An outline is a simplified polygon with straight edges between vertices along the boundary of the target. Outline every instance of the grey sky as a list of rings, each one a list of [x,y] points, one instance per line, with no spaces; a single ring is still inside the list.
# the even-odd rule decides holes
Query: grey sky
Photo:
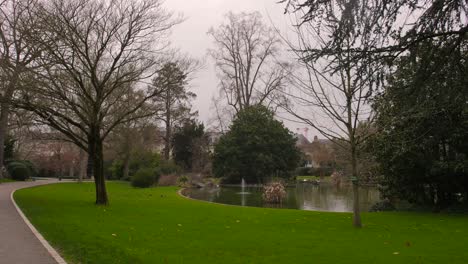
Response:
[[[285,28],[287,24],[287,16],[283,15],[284,9],[284,4],[277,4],[278,0],[166,0],[165,4],[167,8],[177,13],[182,13],[186,17],[186,21],[176,27],[173,32],[172,39],[174,46],[179,48],[184,52],[198,59],[206,59],[206,67],[196,74],[195,78],[192,82],[192,90],[199,96],[194,103],[194,107],[200,112],[199,117],[201,121],[207,123],[212,115],[210,111],[211,99],[218,91],[217,86],[218,82],[213,63],[207,56],[207,49],[212,47],[212,42],[207,33],[210,27],[215,27],[222,22],[226,13],[230,11],[237,12],[243,12],[259,11],[263,16],[265,23],[270,24],[270,18],[278,28]],[[285,120],[285,124],[293,131],[302,126]],[[309,137],[314,136],[309,133]]]

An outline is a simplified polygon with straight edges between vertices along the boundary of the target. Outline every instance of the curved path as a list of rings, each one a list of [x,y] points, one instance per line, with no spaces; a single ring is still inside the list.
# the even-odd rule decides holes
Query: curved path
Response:
[[[0,263],[23,264],[56,264],[58,263],[27,225],[16,209],[15,205],[11,200],[11,193],[18,189],[47,184],[58,182],[57,180],[38,180],[31,182],[23,182],[1,183],[0,186]]]

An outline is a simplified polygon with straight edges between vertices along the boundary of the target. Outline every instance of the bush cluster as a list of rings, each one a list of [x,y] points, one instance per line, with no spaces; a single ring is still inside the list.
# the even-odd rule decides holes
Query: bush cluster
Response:
[[[159,177],[159,173],[153,169],[151,168],[140,168],[131,178],[131,182],[132,186],[140,188],[147,188],[153,186],[157,182]]]
[[[189,178],[187,176],[183,175],[184,176],[180,176],[177,180],[177,185],[180,187],[188,187],[189,185]]]
[[[155,175],[154,181],[150,185],[158,183],[159,177],[161,175],[169,176],[162,179],[164,185],[168,185],[164,182],[173,182],[174,186],[176,182],[176,175],[180,173],[181,168],[172,161],[161,160],[160,154],[149,151],[134,151],[129,162],[129,176],[124,178],[124,161],[120,159],[116,159],[108,166],[106,176],[109,179],[128,181],[135,182],[136,185],[140,185],[140,181],[144,185],[149,181],[148,179],[144,180],[145,176],[141,176],[144,174],[149,174],[149,171],[152,171],[152,174]],[[175,178],[172,181],[171,178]],[[141,186],[144,187],[149,187],[147,186]]]
[[[24,181],[28,179],[37,175],[37,171],[34,165],[30,161],[26,160],[19,160],[15,161],[10,161],[7,165],[7,169],[9,174],[12,179],[19,181]]]
[[[285,187],[283,183],[279,181],[274,181],[264,186],[263,190],[263,194],[262,196],[265,202],[270,203],[281,203],[286,196],[286,192]]]

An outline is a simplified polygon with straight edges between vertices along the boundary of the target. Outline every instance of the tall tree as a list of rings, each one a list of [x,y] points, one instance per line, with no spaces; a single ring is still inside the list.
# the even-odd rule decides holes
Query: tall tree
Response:
[[[284,103],[284,109],[298,119],[314,128],[327,138],[348,152],[347,156],[351,165],[351,179],[353,187],[353,226],[362,227],[359,204],[359,186],[358,161],[359,151],[368,137],[368,133],[357,133],[357,129],[360,124],[362,129],[369,128],[361,124],[368,123],[372,116],[369,102],[374,91],[382,84],[382,66],[369,57],[356,57],[349,51],[357,43],[363,46],[368,46],[380,40],[377,38],[365,37],[352,31],[340,35],[340,46],[336,46],[336,52],[327,52],[328,32],[332,32],[337,27],[335,18],[346,11],[347,3],[341,2],[321,19],[318,18],[304,21],[297,17],[295,30],[297,41],[288,43],[298,60],[295,70],[288,73],[291,89],[287,92],[288,100],[294,104]]]
[[[174,161],[180,166],[189,171],[200,170],[203,164],[199,164],[203,161],[207,163],[208,147],[208,139],[204,130],[204,125],[193,120],[189,120],[177,128],[173,136],[172,141]]]
[[[190,101],[194,99],[197,95],[187,90],[187,73],[182,69],[182,65],[177,65],[179,64],[171,62],[163,65],[163,67],[158,71],[157,75],[153,80],[153,86],[157,89],[162,91],[161,95],[154,99],[157,108],[161,109],[157,116],[158,120],[163,122],[165,129],[163,140],[165,145],[164,150],[164,158],[169,161],[172,147],[172,137],[174,127],[182,124],[197,113],[191,113],[191,106]]]
[[[453,50],[451,46],[438,46],[438,42],[431,41],[419,44],[417,56],[410,55],[404,56],[396,61],[397,71],[390,76],[386,88],[375,100],[377,132],[375,136],[373,151],[379,163],[383,179],[383,195],[390,198],[399,198],[418,204],[433,206],[434,209],[439,210],[468,198],[468,52],[468,41],[464,41],[459,50]],[[459,60],[453,60],[454,54],[458,54]]]
[[[221,137],[215,147],[213,157],[213,171],[216,177],[225,178],[225,180],[231,183],[240,183],[242,178],[251,183],[262,183],[267,181],[273,177],[280,177],[287,178],[299,163],[300,159],[299,151],[296,147],[296,139],[288,129],[279,121],[274,119],[274,113],[264,106],[259,105],[249,107],[238,113],[231,126],[229,131]]]
[[[209,54],[215,60],[220,80],[220,94],[235,111],[236,113],[247,107],[259,104],[269,105],[274,97],[279,95],[278,91],[283,87],[283,80],[285,76],[285,70],[278,62],[280,54],[280,46],[281,42],[276,31],[272,28],[267,26],[262,20],[261,14],[257,12],[235,14],[231,12],[226,15],[226,21],[217,28],[211,28],[208,34],[212,37],[215,47],[209,50]]]
[[[147,111],[140,111],[148,101],[158,96],[161,92],[150,86],[145,87],[140,83],[155,74],[154,66],[159,64],[158,53],[164,51],[168,44],[167,39],[170,29],[180,21],[162,7],[162,1],[156,0],[143,1],[129,0],[68,0],[62,1],[54,0],[45,3],[38,13],[41,18],[37,26],[41,32],[34,40],[44,50],[42,57],[46,65],[36,72],[32,84],[35,93],[26,93],[17,101],[18,106],[33,112],[38,116],[38,121],[50,126],[61,132],[70,140],[87,152],[92,163],[96,189],[96,204],[108,204],[108,199],[103,171],[103,141],[116,126],[147,115]],[[129,93],[133,88],[136,93]]]
[[[4,165],[4,146],[5,138],[8,132],[8,124],[11,108],[11,101],[16,91],[22,87],[22,80],[29,69],[33,67],[35,60],[40,55],[40,50],[28,41],[33,34],[37,34],[34,25],[37,19],[33,11],[38,5],[36,0],[27,0],[25,1],[11,0],[0,1],[0,172]],[[4,176],[1,172],[0,179]]]

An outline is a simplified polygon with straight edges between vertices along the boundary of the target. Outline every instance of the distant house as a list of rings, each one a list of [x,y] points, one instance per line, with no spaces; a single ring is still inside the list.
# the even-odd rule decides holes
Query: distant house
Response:
[[[304,167],[317,168],[330,167],[334,165],[336,159],[334,151],[332,142],[327,139],[319,139],[316,135],[311,143],[305,136],[300,134],[296,134],[297,141],[296,144],[299,149],[303,152],[305,161]]]

